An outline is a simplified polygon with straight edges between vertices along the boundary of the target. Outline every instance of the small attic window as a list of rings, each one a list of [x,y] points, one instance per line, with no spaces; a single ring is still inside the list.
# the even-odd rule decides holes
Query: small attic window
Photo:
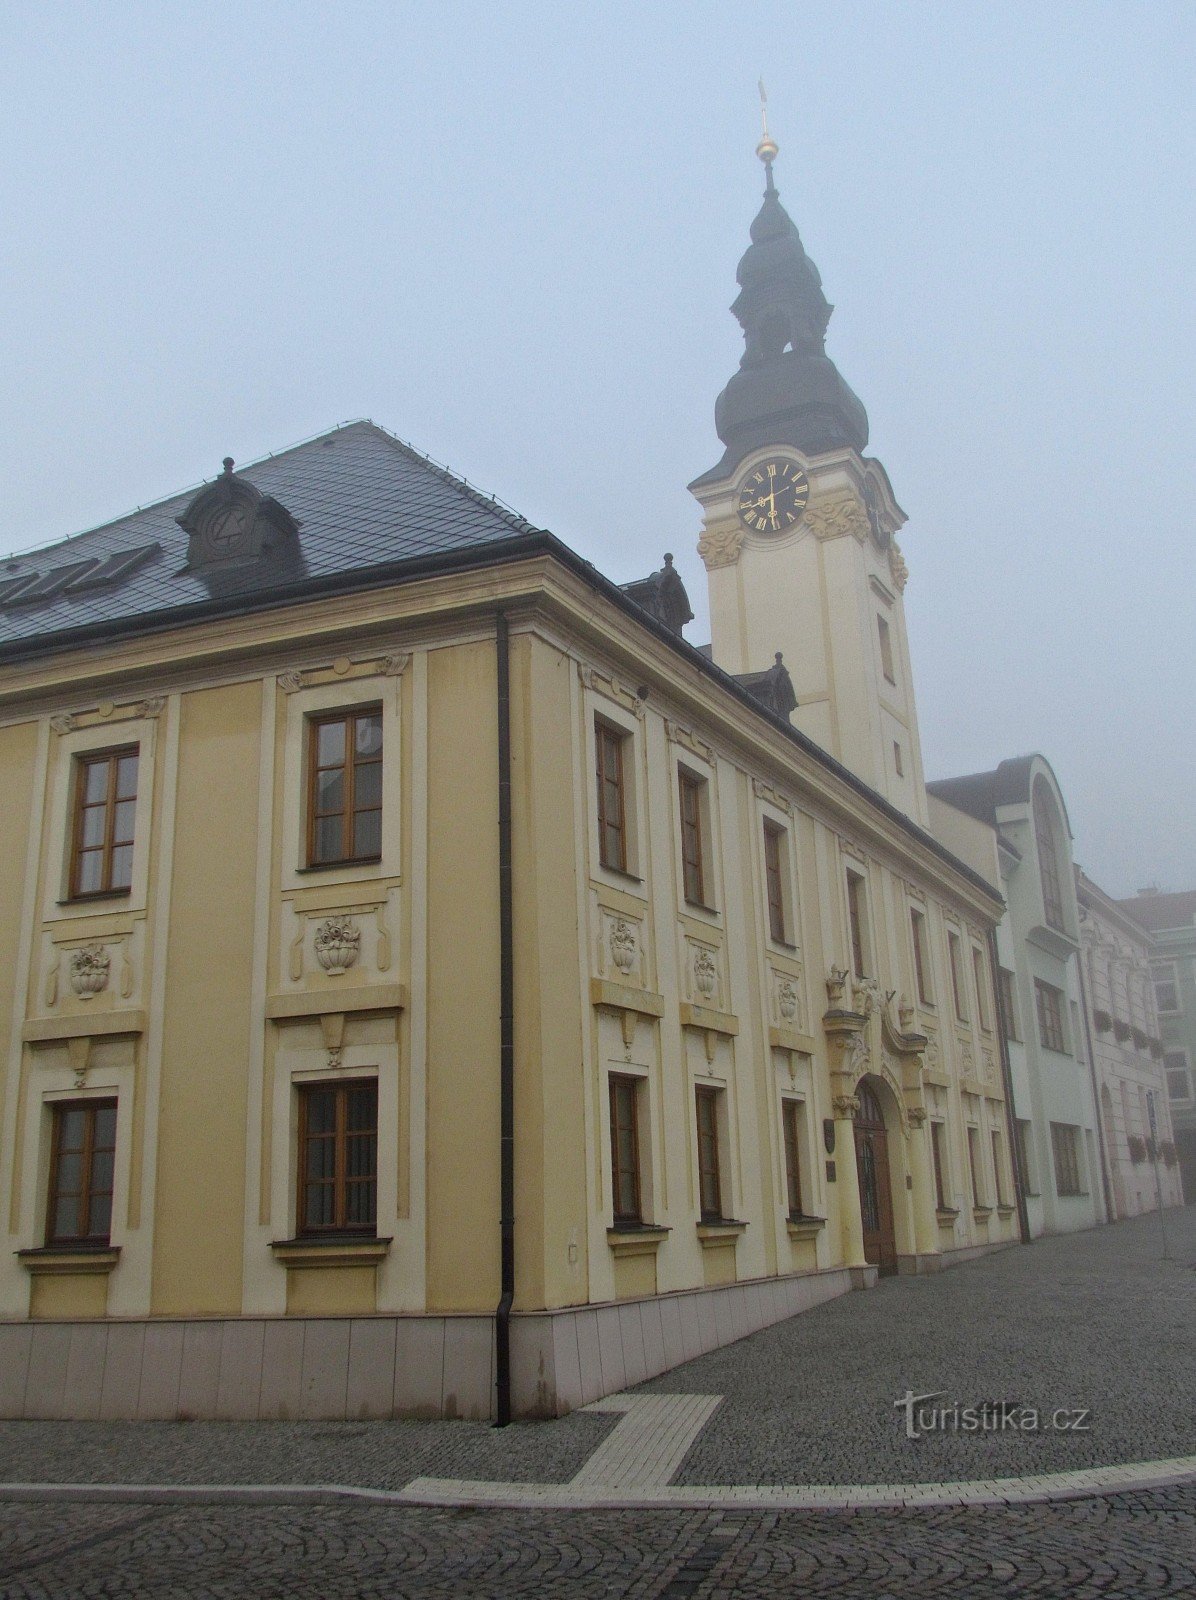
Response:
[[[6,604],[19,605],[47,600],[58,595],[73,581],[78,579],[96,565],[94,558],[58,567],[38,578],[32,583],[6,596]]]
[[[160,553],[161,545],[156,542],[129,550],[114,552],[69,581],[65,588],[71,593],[117,582],[154,554]]]
[[[275,563],[294,559],[298,554],[298,522],[278,501],[266,496],[244,477],[235,476],[233,458],[226,457],[222,475],[198,493],[176,521],[189,535],[187,570],[201,571],[268,561]]]

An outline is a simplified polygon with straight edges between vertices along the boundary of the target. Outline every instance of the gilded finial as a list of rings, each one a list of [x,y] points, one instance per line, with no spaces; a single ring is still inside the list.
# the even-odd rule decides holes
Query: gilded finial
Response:
[[[758,85],[761,108],[761,118],[762,136],[756,148],[757,157],[765,163],[769,190],[772,186],[772,163],[778,154],[779,146],[770,134],[767,119],[767,96],[763,80],[760,78]]]

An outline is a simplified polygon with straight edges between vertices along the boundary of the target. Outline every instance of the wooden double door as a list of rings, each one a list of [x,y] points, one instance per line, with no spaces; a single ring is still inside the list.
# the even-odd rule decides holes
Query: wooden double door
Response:
[[[865,1077],[858,1086],[860,1108],[855,1117],[854,1132],[863,1232],[864,1260],[878,1267],[880,1275],[893,1274],[898,1270],[886,1128],[879,1100],[869,1080]]]

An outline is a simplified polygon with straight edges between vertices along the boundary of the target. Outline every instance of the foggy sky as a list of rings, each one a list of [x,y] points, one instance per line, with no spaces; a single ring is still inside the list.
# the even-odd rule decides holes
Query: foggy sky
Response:
[[[761,189],[755,81],[766,78],[781,194],[835,304],[827,350],[869,410],[872,443],[910,520],[900,539],[911,574],[906,598],[927,776],[952,776],[1037,748],[1054,764],[1071,814],[1077,860],[1111,893],[1196,886],[1192,404],[1196,12],[1189,4],[898,3],[456,4],[5,4],[0,4],[0,246],[5,290],[0,308],[0,550],[56,540],[215,474],[225,453],[244,463],[352,417],[369,416],[553,531],[620,582],[645,573],[673,550],[699,615],[688,637],[708,639],[699,511],[684,485],[719,459],[712,404],[743,349],[728,304]]]

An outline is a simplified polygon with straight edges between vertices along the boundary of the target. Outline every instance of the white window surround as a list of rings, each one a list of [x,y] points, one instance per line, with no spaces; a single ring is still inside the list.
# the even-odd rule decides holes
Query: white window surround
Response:
[[[586,810],[590,876],[594,880],[647,900],[647,889],[641,869],[645,856],[643,838],[647,807],[643,754],[645,731],[642,719],[617,701],[587,687],[583,696],[585,720],[585,767],[583,793]],[[625,872],[604,866],[601,861],[598,835],[596,726],[600,721],[623,736],[623,769],[624,829],[627,867]]]
[[[686,746],[670,740],[671,829],[673,845],[677,906],[680,913],[717,925],[722,922],[722,910],[725,900],[721,878],[721,838],[719,824],[716,767],[694,753]],[[682,769],[699,783],[704,905],[686,899],[682,850],[681,805],[681,777]]]
[[[806,1095],[800,1092],[782,1091],[780,1098],[783,1117],[786,1104],[797,1105],[797,1134],[801,1214],[808,1216],[817,1214],[816,1197],[814,1192],[815,1158],[811,1146],[811,1116]],[[783,1178],[782,1198],[787,1203],[788,1193],[787,1153],[785,1146],[784,1128],[782,1123],[780,1134],[781,1173]],[[782,1206],[788,1216],[788,1203]]]
[[[335,681],[295,691],[286,697],[283,767],[282,850],[281,888],[288,891],[325,884],[401,877],[401,675],[379,674]],[[340,711],[350,711],[376,704],[382,707],[383,755],[382,854],[378,862],[307,867],[308,731],[312,717]]]
[[[792,956],[803,944],[800,931],[800,901],[796,862],[796,845],[793,817],[764,799],[757,801],[757,855],[760,901],[763,908],[763,923],[765,938],[770,946]],[[786,938],[783,943],[772,938],[768,914],[767,874],[764,850],[765,823],[778,832],[783,907]]]
[[[1151,964],[1150,973],[1155,994],[1157,1011],[1161,1015],[1177,1015],[1182,1014],[1177,962],[1172,961]],[[1160,985],[1170,986],[1172,992],[1170,998],[1174,1000],[1174,1005],[1163,1006],[1159,997]]]
[[[859,918],[864,972],[866,978],[877,978],[875,957],[876,945],[872,923],[872,906],[873,900],[867,861],[844,851],[841,855],[841,891],[846,965],[851,976],[855,977],[851,930],[851,898],[850,879],[855,876],[862,884],[862,914]]]
[[[114,913],[144,912],[147,902],[158,718],[142,717],[107,721],[58,735],[50,745],[49,858],[45,875],[43,921],[56,921]],[[79,757],[101,750],[136,747],[138,755],[138,784],[135,808],[132,874],[129,891],[79,899],[70,899],[71,850],[74,826],[73,808]]]
[[[653,1150],[652,1073],[643,1063],[609,1060],[606,1067],[605,1092],[601,1095],[600,1132],[605,1159],[601,1164],[601,1213],[609,1227],[613,1215],[613,1176],[611,1160],[610,1079],[615,1076],[637,1080],[636,1121],[640,1211],[644,1227],[660,1226],[656,1221]]]
[[[1173,1103],[1182,1104],[1189,1102],[1193,1099],[1193,1089],[1191,1065],[1187,1050],[1182,1048],[1164,1050],[1163,1064],[1169,1100]],[[1186,1091],[1179,1095],[1172,1093],[1172,1074],[1184,1074]]]

